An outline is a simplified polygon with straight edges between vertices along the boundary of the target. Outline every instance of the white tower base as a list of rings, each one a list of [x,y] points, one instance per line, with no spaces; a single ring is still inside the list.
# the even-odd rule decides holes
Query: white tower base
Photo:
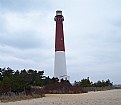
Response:
[[[54,77],[57,77],[60,81],[63,77],[64,80],[67,80],[68,76],[67,75],[66,65],[65,52],[63,51],[56,51],[55,54],[55,62],[54,73]]]

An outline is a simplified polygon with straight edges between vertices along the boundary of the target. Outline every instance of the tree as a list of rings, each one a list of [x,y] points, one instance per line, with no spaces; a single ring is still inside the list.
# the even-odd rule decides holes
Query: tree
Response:
[[[76,86],[87,87],[91,87],[92,86],[92,82],[90,80],[88,76],[87,79],[83,79],[80,81],[79,82],[75,81],[74,85]]]
[[[108,86],[112,86],[114,84],[112,83],[111,83],[109,79],[107,81],[106,79],[105,85]]]
[[[105,81],[104,80],[100,81],[100,80],[93,84],[94,87],[101,87],[112,86],[113,82],[112,84],[109,79]]]
[[[89,77],[86,78],[88,79],[82,79],[80,82],[80,86],[85,87],[89,87],[93,84],[92,83],[89,79]]]

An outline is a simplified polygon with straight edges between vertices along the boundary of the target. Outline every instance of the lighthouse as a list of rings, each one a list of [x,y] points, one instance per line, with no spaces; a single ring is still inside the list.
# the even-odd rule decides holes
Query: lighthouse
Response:
[[[59,80],[63,78],[64,79],[66,80],[67,78],[67,71],[66,64],[65,49],[64,39],[63,24],[64,18],[62,14],[62,11],[58,10],[56,11],[56,15],[54,19],[56,23],[55,39],[55,57],[54,72],[54,77],[57,77]]]

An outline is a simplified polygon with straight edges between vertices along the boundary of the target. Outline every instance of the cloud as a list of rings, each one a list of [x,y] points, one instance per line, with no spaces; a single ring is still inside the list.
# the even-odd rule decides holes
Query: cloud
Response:
[[[47,22],[47,17],[46,19],[44,18],[45,14],[41,14],[37,12],[33,11],[26,14],[22,13],[20,13],[9,12],[2,14],[1,12],[1,21],[3,21],[1,27],[2,27],[1,29],[2,31],[0,33],[0,38],[1,36],[0,43],[3,44],[4,44],[21,48],[32,48],[42,46],[44,46],[42,45],[46,46],[45,36],[47,41],[49,37],[50,39],[50,36],[46,36],[48,30],[49,32],[50,30],[49,25],[46,25],[48,21]]]
[[[36,48],[41,46],[42,47],[44,43],[45,42],[41,41],[43,39],[39,39],[35,36],[33,35],[36,33],[30,32],[20,32],[22,33],[18,32],[20,33],[14,33],[14,35],[12,35],[9,33],[8,35],[12,36],[10,37],[4,37],[7,35],[3,34],[3,38],[2,36],[0,40],[1,45],[5,45],[14,47],[22,49]]]
[[[52,70],[49,68],[52,68],[53,65],[48,65],[52,63],[49,62],[53,62],[53,58],[50,56],[54,56],[53,55],[52,51],[48,51],[47,49],[23,49],[25,50],[18,49],[14,47],[6,46],[0,46],[1,51],[0,52],[0,59],[1,59],[0,61],[1,67],[8,67],[8,66],[15,69],[15,70],[17,69],[21,70],[19,69],[31,69],[29,68],[33,69],[42,70],[46,68],[45,74],[46,72],[48,75],[50,75],[48,74],[52,75]],[[50,74],[47,73],[50,72],[48,73]]]
[[[46,2],[45,0],[33,0],[35,1],[31,0],[25,0],[27,1],[23,0],[17,0],[19,1],[13,0],[2,0],[1,2],[0,0],[0,5],[2,9],[2,10],[16,12],[14,11],[20,12],[24,12],[22,13],[26,12],[25,13],[29,11],[36,10],[40,10],[40,9],[44,11],[48,10],[49,8],[50,10],[51,5],[50,1]]]

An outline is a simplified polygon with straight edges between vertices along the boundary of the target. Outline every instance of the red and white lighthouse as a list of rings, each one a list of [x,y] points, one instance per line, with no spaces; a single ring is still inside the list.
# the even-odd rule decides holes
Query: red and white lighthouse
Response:
[[[66,64],[65,49],[64,39],[63,24],[64,18],[62,14],[62,11],[58,10],[56,11],[56,15],[54,19],[56,21],[56,25],[55,40],[55,58],[54,73],[54,77],[56,77],[60,79],[63,79],[61,78],[66,79],[67,79],[67,73]]]

